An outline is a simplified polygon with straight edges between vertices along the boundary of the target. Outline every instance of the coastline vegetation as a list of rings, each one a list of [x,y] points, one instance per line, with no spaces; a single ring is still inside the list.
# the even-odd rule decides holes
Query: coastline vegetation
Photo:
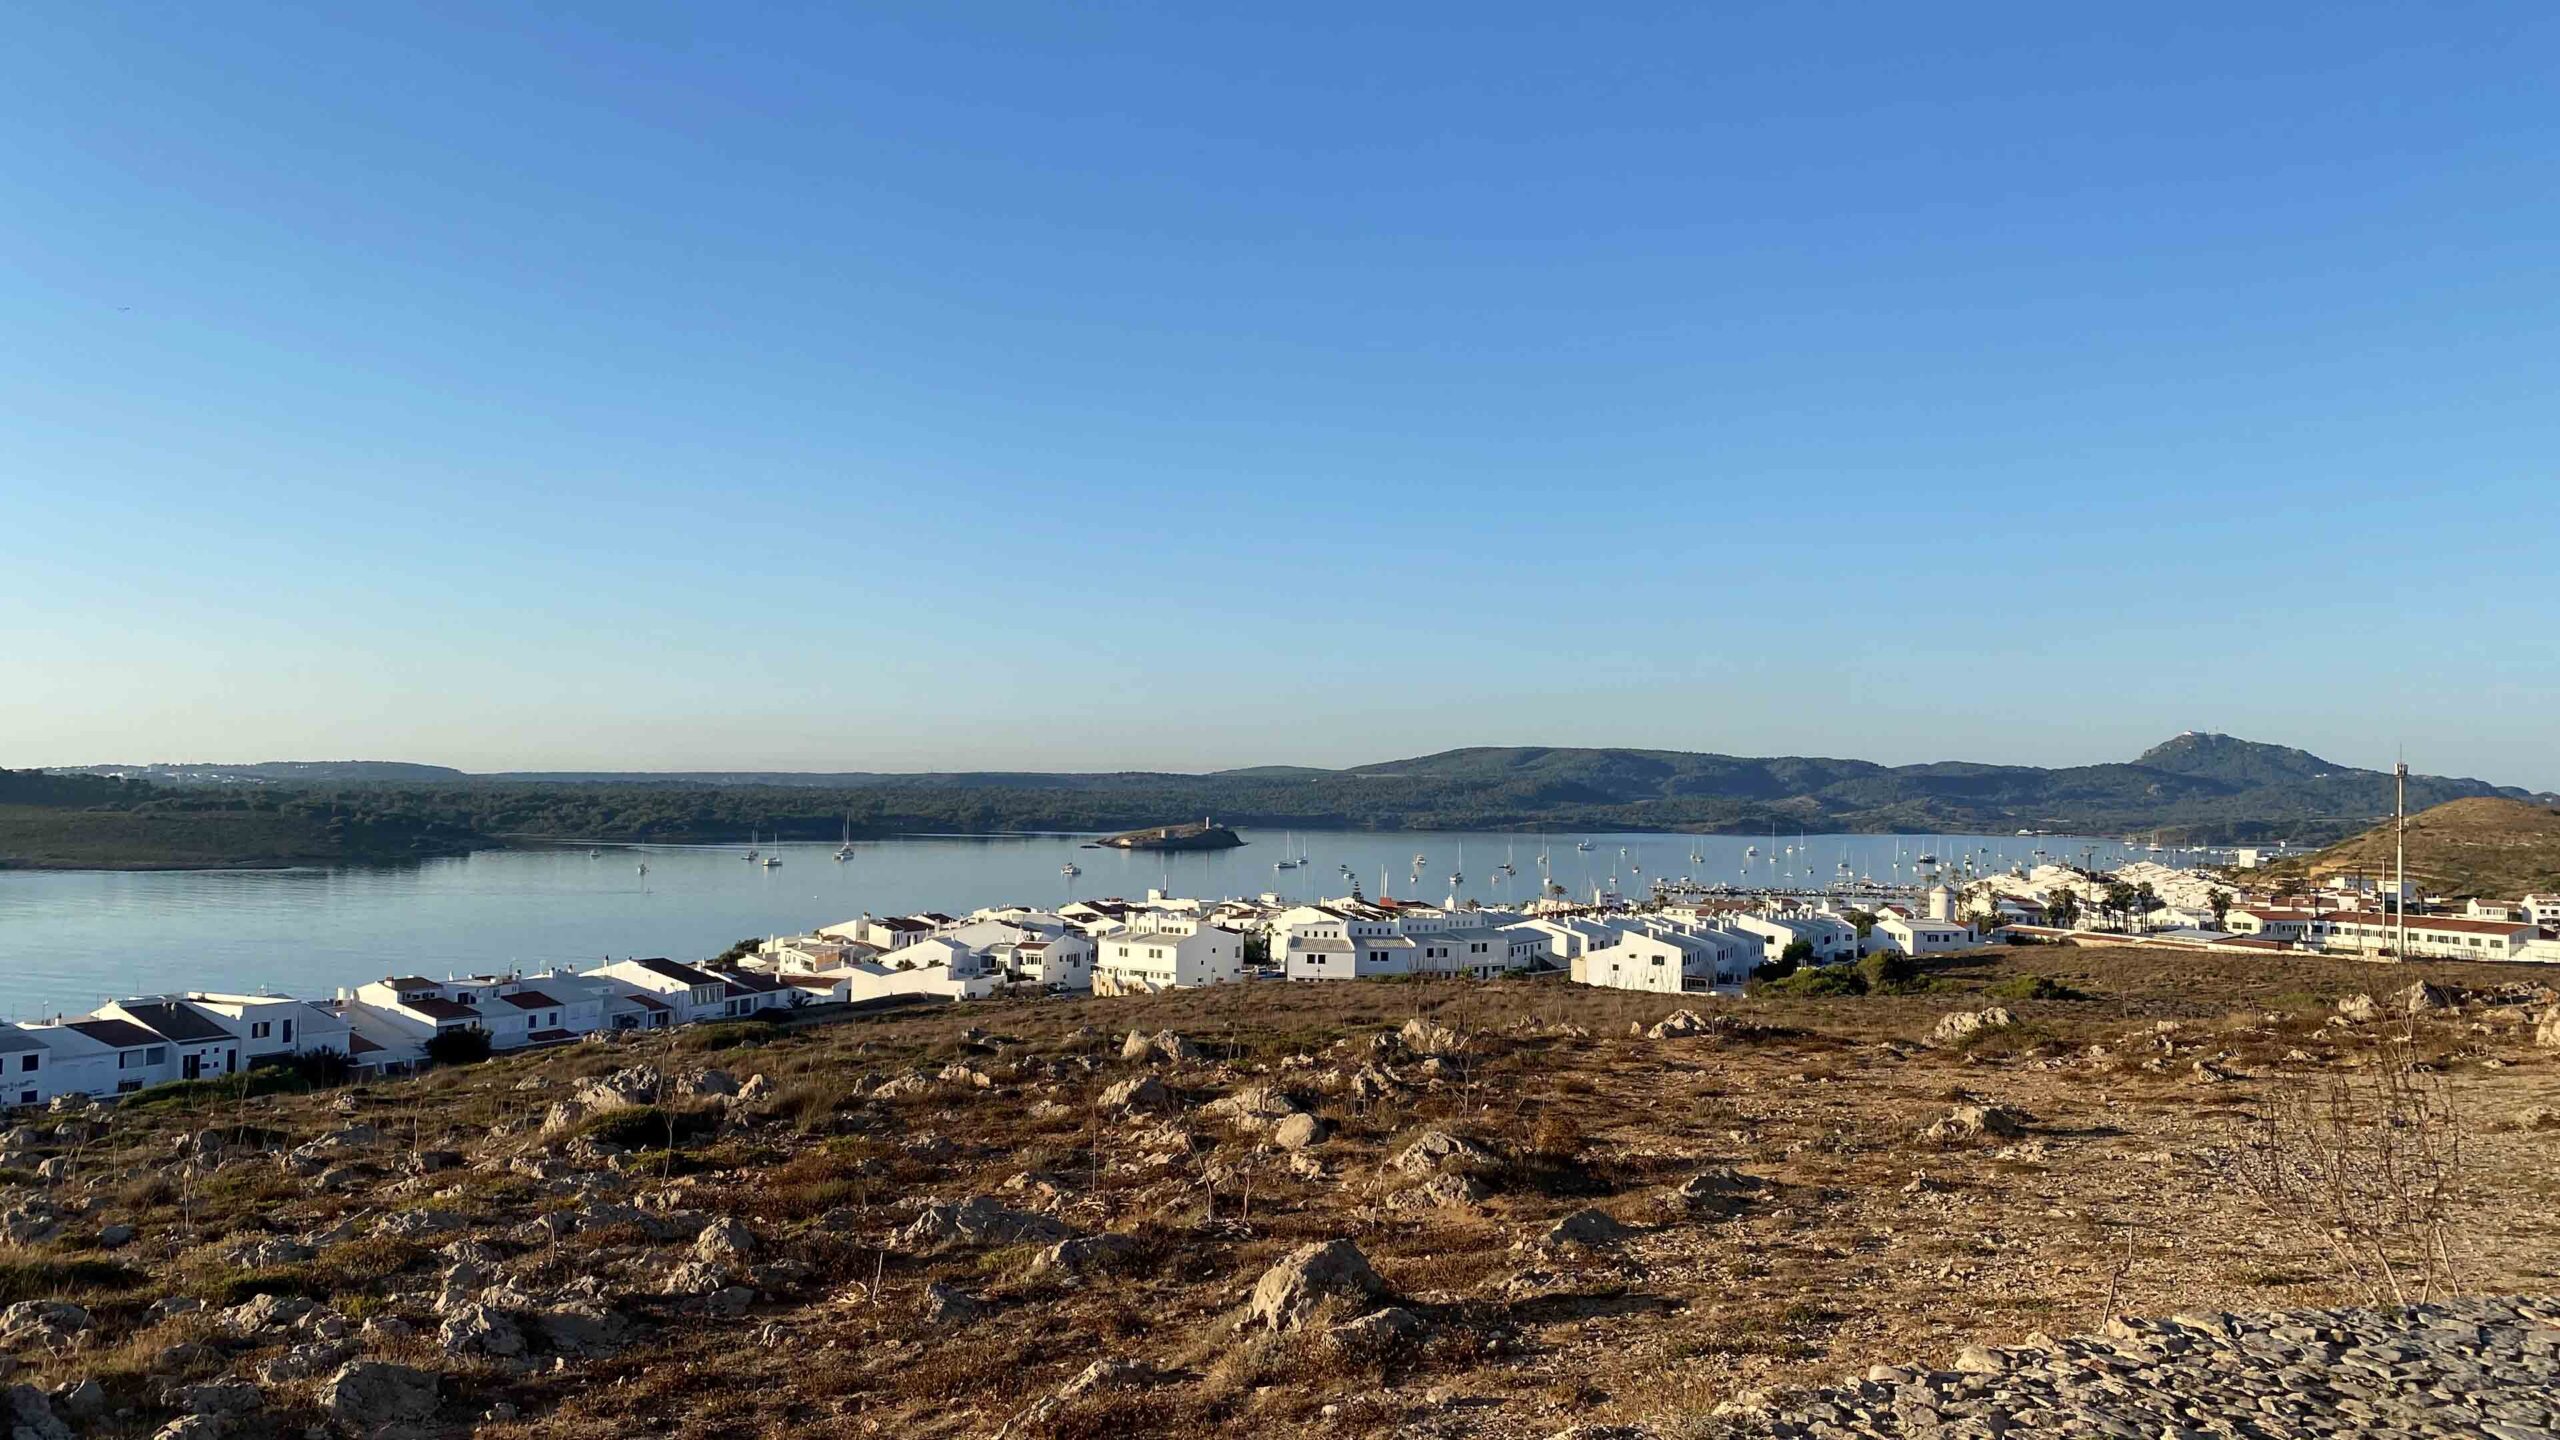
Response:
[[[265,780],[187,787],[81,774],[0,771],[0,867],[179,868],[400,862],[522,842],[693,842],[734,840],[754,831],[797,842],[924,833],[1114,832],[1208,818],[1247,830],[1505,830],[1526,832],[1873,833],[2156,833],[2177,844],[2344,837],[2372,823],[2382,778],[2279,748],[2207,736],[2213,746],[2173,740],[2130,763],[2063,769],[1955,764],[1886,767],[1858,761],[1614,749],[1478,748],[1337,771],[1274,767],[1196,775],[1158,773],[767,776],[746,780],[636,777]],[[2484,782],[2417,777],[2412,797],[2424,804],[2490,790]]]

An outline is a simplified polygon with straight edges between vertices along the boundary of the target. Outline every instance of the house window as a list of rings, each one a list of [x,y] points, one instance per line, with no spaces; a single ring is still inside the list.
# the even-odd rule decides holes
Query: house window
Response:
[[[22,1073],[30,1073],[39,1070],[40,1056],[32,1052],[21,1056],[19,1067]]]
[[[289,1018],[281,1022],[280,1040],[289,1043],[295,1039],[294,1021]]]
[[[264,1039],[269,1037],[271,1029],[270,1022],[258,1021],[251,1024],[251,1039]]]

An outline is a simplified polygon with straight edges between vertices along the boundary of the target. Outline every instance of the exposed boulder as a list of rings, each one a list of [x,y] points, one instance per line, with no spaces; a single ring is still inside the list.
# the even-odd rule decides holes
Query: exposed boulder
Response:
[[[14,1303],[0,1313],[0,1349],[41,1348],[51,1350],[64,1350],[77,1347],[92,1327],[92,1318],[88,1309],[66,1302],[37,1300]]]
[[[449,1233],[464,1228],[466,1222],[459,1215],[446,1211],[430,1209],[396,1211],[378,1221],[374,1228],[375,1234],[401,1238],[418,1238]]]
[[[1646,1037],[1657,1041],[1699,1035],[1712,1029],[1711,1023],[1695,1011],[1683,1008],[1644,1031]]]
[[[0,1398],[0,1419],[5,1419],[10,1440],[73,1440],[73,1432],[55,1413],[45,1394],[33,1385],[20,1384],[8,1387],[4,1398]]]
[[[955,1202],[928,1205],[892,1242],[900,1249],[930,1253],[961,1247],[1053,1242],[1068,1237],[1069,1227],[1049,1216],[1009,1209],[991,1197],[977,1194]]]
[[[2541,1018],[2535,1031],[2535,1040],[2539,1046],[2560,1048],[2560,1007],[2554,1007]]]
[[[1062,1240],[1044,1250],[1034,1263],[1034,1272],[1076,1277],[1111,1271],[1132,1263],[1143,1253],[1144,1247],[1136,1238],[1124,1234],[1106,1233]]]
[[[1392,1210],[1413,1210],[1452,1206],[1471,1205],[1482,1201],[1489,1193],[1481,1183],[1463,1174],[1445,1173],[1436,1175],[1423,1183],[1395,1193],[1387,1198],[1385,1205]]]
[[[1449,1056],[1463,1053],[1468,1047],[1467,1039],[1452,1028],[1416,1017],[1408,1020],[1396,1036],[1407,1051],[1418,1056]]]
[[[457,1355],[476,1354],[499,1358],[517,1357],[526,1353],[528,1346],[521,1328],[504,1312],[485,1304],[473,1303],[458,1307],[444,1322],[440,1330],[440,1342],[447,1353]]]
[[[1995,1104],[1966,1104],[1957,1106],[1948,1116],[1934,1123],[1922,1132],[1922,1138],[1941,1143],[1981,1139],[1987,1137],[2013,1137],[2023,1134],[2026,1117],[2020,1112]]]
[[[545,1348],[558,1354],[576,1357],[594,1357],[612,1354],[628,1342],[631,1326],[623,1316],[601,1305],[575,1304],[532,1314],[528,1319]]]
[[[1271,1127],[1270,1138],[1273,1144],[1285,1151],[1300,1151],[1322,1143],[1328,1133],[1325,1122],[1315,1115],[1301,1111],[1283,1118]]]
[[[1143,1075],[1117,1082],[1105,1089],[1096,1103],[1099,1109],[1125,1114],[1166,1111],[1173,1107],[1173,1096],[1164,1084],[1152,1075]]]
[[[437,1405],[437,1378],[429,1372],[384,1362],[360,1362],[344,1367],[323,1384],[318,1399],[339,1424],[362,1435],[397,1425],[417,1424],[433,1418]]]
[[[1595,1247],[1615,1243],[1629,1234],[1625,1226],[1604,1212],[1594,1209],[1583,1209],[1560,1219],[1542,1236],[1541,1243],[1550,1248],[1573,1246]]]
[[[245,1381],[227,1380],[182,1387],[178,1397],[179,1408],[191,1415],[241,1415],[256,1411],[263,1403],[263,1393],[257,1385]]]
[[[1063,1399],[1094,1392],[1143,1388],[1155,1384],[1162,1378],[1158,1372],[1144,1363],[1117,1358],[1108,1358],[1095,1361],[1060,1389],[1058,1395]]]
[[[919,1312],[929,1324],[942,1325],[955,1324],[974,1318],[982,1308],[978,1300],[955,1287],[942,1281],[931,1281],[924,1287],[918,1305]]]
[[[706,1226],[695,1239],[694,1252],[697,1258],[706,1262],[715,1262],[742,1260],[752,1255],[757,1247],[756,1237],[747,1225],[734,1217],[725,1217]]]
[[[2454,988],[2422,980],[2414,983],[2394,997],[2403,1013],[2413,1015],[2455,1008],[2461,1003],[2461,992]]]
[[[1715,1166],[1701,1171],[1685,1180],[1674,1192],[1675,1198],[1688,1209],[1700,1211],[1720,1211],[1735,1208],[1748,1202],[1762,1187],[1762,1182],[1755,1177],[1745,1175],[1729,1166]]]
[[[1290,1253],[1261,1276],[1248,1303],[1244,1325],[1260,1324],[1275,1331],[1296,1330],[1321,1309],[1334,1304],[1360,1313],[1371,1309],[1389,1292],[1355,1243],[1346,1238],[1309,1244]]]
[[[1255,1084],[1202,1106],[1201,1114],[1208,1118],[1229,1120],[1246,1129],[1261,1129],[1302,1113],[1301,1107],[1284,1092],[1273,1086]]]
[[[1375,1359],[1395,1351],[1421,1336],[1427,1327],[1424,1321],[1410,1310],[1397,1306],[1378,1310],[1329,1327],[1325,1332],[1326,1339],[1347,1353],[1365,1359]]]
[[[1172,1063],[1198,1060],[1204,1057],[1200,1047],[1187,1038],[1167,1028],[1148,1036],[1132,1030],[1124,1040],[1120,1054],[1124,1060],[1143,1063]]]
[[[2380,1018],[2380,1007],[2370,995],[2358,993],[2344,997],[2336,1003],[2336,1012],[2340,1018],[2350,1023],[2368,1023]]]
[[[1961,1043],[1980,1033],[2011,1028],[2017,1023],[2013,1014],[2003,1006],[1992,1006],[1976,1012],[1957,1012],[1942,1016],[1930,1033],[1929,1043],[1942,1046]]]
[[[1446,1169],[1471,1170],[1486,1168],[1498,1163],[1498,1158],[1484,1146],[1446,1131],[1434,1129],[1423,1132],[1388,1162],[1392,1168],[1410,1175],[1429,1175]]]

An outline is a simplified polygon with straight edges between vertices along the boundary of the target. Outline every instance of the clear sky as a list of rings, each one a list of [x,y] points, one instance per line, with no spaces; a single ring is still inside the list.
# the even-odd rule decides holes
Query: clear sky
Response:
[[[1550,743],[2062,763],[2121,758],[2186,727],[2304,745],[2339,759],[2560,788],[2560,174],[2560,12],[2542,4],[1864,5],[179,5],[43,0],[12,8],[0,87],[0,764],[369,757],[495,768],[1164,768],[1358,762],[1465,744]]]

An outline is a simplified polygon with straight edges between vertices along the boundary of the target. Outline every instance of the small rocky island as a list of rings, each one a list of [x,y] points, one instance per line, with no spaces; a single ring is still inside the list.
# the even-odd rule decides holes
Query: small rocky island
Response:
[[[1199,822],[1147,828],[1110,836],[1098,842],[1101,846],[1131,850],[1153,850],[1172,851],[1213,850],[1242,847],[1245,843],[1231,828],[1217,825],[1205,818]]]

